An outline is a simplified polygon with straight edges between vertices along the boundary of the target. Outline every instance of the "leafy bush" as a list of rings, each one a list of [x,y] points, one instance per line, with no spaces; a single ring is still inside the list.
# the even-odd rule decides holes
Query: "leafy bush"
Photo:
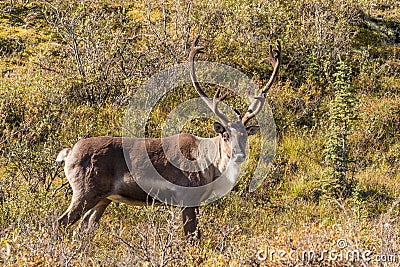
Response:
[[[170,265],[194,266],[257,265],[280,266],[282,262],[256,261],[256,252],[264,246],[302,249],[331,248],[339,238],[346,237],[349,247],[353,249],[378,247],[385,251],[397,251],[399,224],[393,218],[398,215],[399,151],[399,94],[400,90],[398,6],[387,0],[339,1],[262,1],[240,0],[174,2],[158,0],[144,2],[76,1],[23,1],[0,2],[0,71],[0,265],[43,266],[63,265],[88,266],[131,264],[135,263],[158,264],[171,257]],[[201,34],[206,53],[198,59],[225,63],[240,70],[262,85],[271,73],[270,65],[258,62],[267,55],[269,45],[279,38],[283,45],[283,60],[278,80],[267,96],[276,120],[278,137],[277,154],[270,171],[259,189],[250,194],[247,190],[258,155],[259,138],[250,138],[249,167],[234,190],[224,198],[200,209],[200,226],[203,232],[202,242],[197,246],[188,246],[180,230],[179,210],[164,208],[127,208],[124,204],[107,210],[97,232],[89,236],[75,237],[57,229],[54,222],[68,204],[70,196],[61,165],[54,162],[57,152],[64,147],[69,147],[81,138],[102,135],[120,136],[126,107],[137,90],[150,76],[167,67],[186,61],[190,43],[196,34]],[[157,104],[148,123],[148,136],[161,136],[161,126],[170,111],[183,101],[197,96],[192,87],[188,85],[172,91]],[[210,120],[197,119],[185,125],[185,131],[208,137],[212,136]],[[338,200],[330,197],[343,190],[343,173],[348,181],[354,181],[347,199]],[[226,102],[244,112],[245,102],[231,93]],[[345,59],[346,65],[351,71],[336,69],[339,58]],[[342,165],[346,159],[355,161],[354,168]],[[212,95],[216,88],[208,84],[205,89]],[[355,99],[359,100],[359,111],[351,104]],[[357,112],[361,120],[355,124],[352,119]],[[334,179],[326,173],[327,168],[333,171]],[[345,151],[339,144],[346,139]],[[354,264],[342,261],[339,266]],[[329,145],[324,147],[328,135]]]

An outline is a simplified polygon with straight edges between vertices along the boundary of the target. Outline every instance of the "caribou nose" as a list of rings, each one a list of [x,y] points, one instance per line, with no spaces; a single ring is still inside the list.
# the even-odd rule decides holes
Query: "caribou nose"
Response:
[[[242,153],[238,154],[235,154],[234,159],[232,159],[236,162],[241,162],[245,161],[246,157],[246,155]]]

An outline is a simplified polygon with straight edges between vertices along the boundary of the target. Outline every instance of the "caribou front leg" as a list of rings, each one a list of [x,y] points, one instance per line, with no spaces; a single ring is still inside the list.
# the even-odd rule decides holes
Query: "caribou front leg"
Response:
[[[195,234],[197,227],[198,222],[196,214],[197,207],[187,207],[182,210],[182,216],[184,228],[184,232],[187,237],[196,237]],[[198,229],[197,234],[197,239],[200,239],[200,232]]]

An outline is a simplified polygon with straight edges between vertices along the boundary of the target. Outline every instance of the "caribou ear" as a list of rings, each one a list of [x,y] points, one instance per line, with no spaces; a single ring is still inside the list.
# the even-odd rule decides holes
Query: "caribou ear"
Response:
[[[214,128],[215,132],[216,132],[220,134],[224,134],[222,133],[226,132],[226,130],[224,126],[220,123],[218,122],[214,122]]]
[[[249,126],[247,127],[246,128],[246,129],[248,136],[256,134],[258,131],[259,133],[260,127],[261,126]]]

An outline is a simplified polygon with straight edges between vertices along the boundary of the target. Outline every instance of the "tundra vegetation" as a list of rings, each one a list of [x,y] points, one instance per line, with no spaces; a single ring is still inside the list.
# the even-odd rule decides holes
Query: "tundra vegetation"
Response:
[[[347,250],[370,250],[373,254],[393,255],[399,252],[400,110],[400,2],[391,0],[311,0],[253,1],[249,0],[185,1],[109,1],[13,0],[0,3],[0,266],[226,266],[253,265],[280,266],[284,264],[276,257],[258,261],[257,251],[306,251],[340,250],[337,240],[344,239]],[[104,135],[121,136],[125,110],[131,97],[152,74],[178,63],[186,62],[192,39],[200,33],[206,52],[198,59],[226,64],[243,72],[263,86],[271,73],[270,64],[259,64],[259,60],[268,56],[268,46],[278,40],[282,43],[282,62],[278,79],[266,97],[273,111],[277,129],[277,149],[273,164],[263,183],[255,192],[249,193],[248,186],[258,159],[259,134],[249,137],[249,163],[238,183],[228,195],[200,209],[199,227],[203,231],[200,244],[189,244],[183,234],[180,209],[164,206],[133,207],[122,204],[109,206],[95,232],[84,234],[72,234],[74,229],[57,229],[56,220],[69,204],[71,192],[60,164],[54,161],[62,147],[69,147],[81,138]],[[147,130],[148,137],[159,137],[167,114],[182,101],[195,97],[197,93],[190,84],[178,88],[164,97],[152,111]],[[212,120],[197,119],[185,125],[185,131],[204,137],[213,137]],[[303,262],[305,266],[361,266],[363,262],[339,259]],[[229,91],[226,102],[245,114],[246,102]],[[203,84],[207,95],[213,95],[217,87]],[[387,263],[370,262],[370,266],[391,266]]]

